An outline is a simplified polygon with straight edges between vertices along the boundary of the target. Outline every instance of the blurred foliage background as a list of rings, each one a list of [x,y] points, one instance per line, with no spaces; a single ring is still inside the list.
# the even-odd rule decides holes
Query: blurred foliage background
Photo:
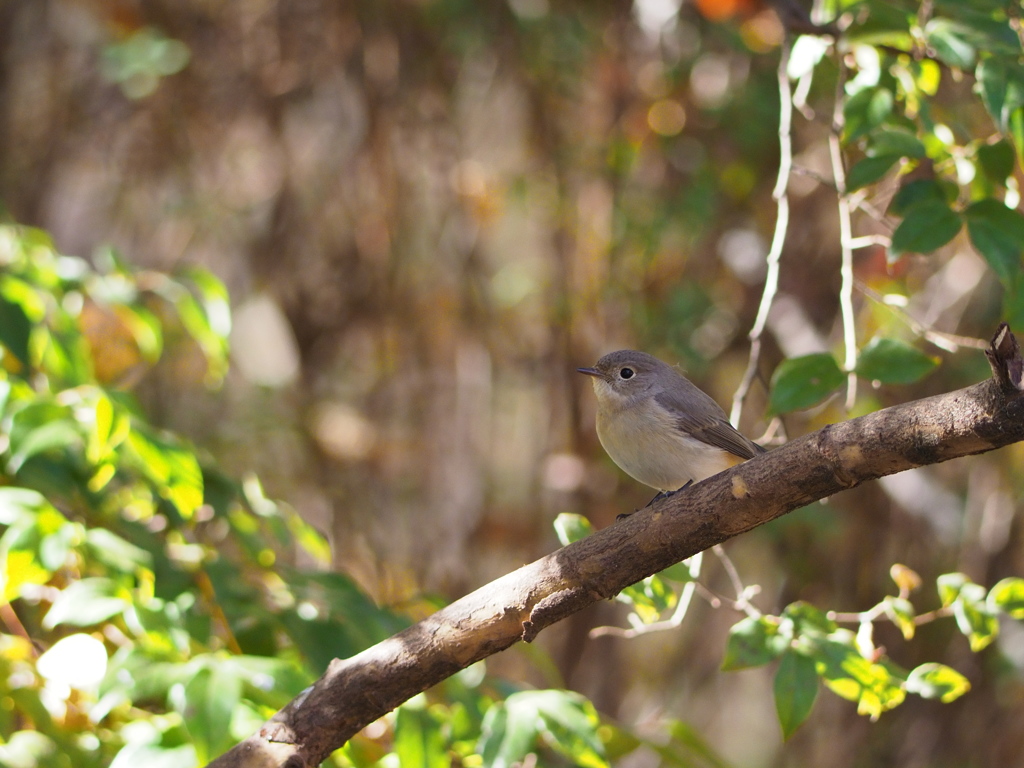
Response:
[[[51,233],[7,233],[6,271],[54,262],[18,279],[51,296],[90,345],[75,369],[26,352],[64,420],[86,429],[61,388],[86,386],[92,427],[105,401],[169,456],[179,446],[204,505],[183,500],[172,469],[155,476],[114,442],[87,450],[90,431],[35,451],[85,451],[87,486],[104,461],[124,488],[149,488],[150,507],[122,526],[117,509],[71,494],[59,516],[111,530],[140,548],[201,547],[165,565],[190,577],[161,583],[161,566],[135,552],[117,568],[157,573],[154,598],[188,611],[196,594],[210,623],[176,650],[176,673],[127,699],[154,697],[148,746],[206,745],[176,753],[184,766],[214,756],[320,672],[328,662],[557,547],[555,515],[577,511],[601,528],[650,497],[605,458],[595,437],[590,383],[573,371],[615,348],[638,347],[677,364],[726,407],[745,372],[778,210],[772,194],[780,161],[778,61],[786,30],[773,10],[755,1],[575,0],[240,1],[0,0],[0,204],[7,219]],[[988,375],[972,339],[989,338],[1000,318],[1023,318],[1017,221],[994,214],[996,236],[981,243],[989,209],[964,207],[982,198],[1017,206],[1024,75],[982,66],[995,53],[1019,61],[1018,3],[839,3],[857,26],[860,45],[800,51],[809,77],[795,79],[790,224],[758,369],[739,424],[749,436],[779,442],[856,413],[962,386]],[[942,661],[968,677],[973,690],[952,704],[913,699],[873,724],[842,698],[821,695],[807,722],[784,744],[772,700],[771,669],[720,673],[727,631],[742,615],[697,599],[681,627],[631,640],[588,634],[596,626],[625,623],[620,605],[601,605],[487,662],[488,680],[579,691],[634,740],[616,765],[1014,765],[1024,753],[1024,629],[1006,620],[996,643],[977,655],[949,619],[926,625],[911,642],[881,623],[874,639],[903,667]],[[731,542],[726,550],[766,613],[799,599],[837,611],[863,611],[891,592],[890,565],[900,561],[925,578],[960,570],[982,585],[1023,572],[1020,447],[894,476],[793,514]],[[770,426],[768,381],[781,360],[825,352],[852,369],[843,334],[853,328],[859,349],[883,334],[936,358],[898,387],[883,373],[861,379],[855,400],[835,396]],[[256,686],[270,674],[283,698],[256,701],[229,734],[181,733],[172,717],[222,684]],[[481,679],[458,679],[434,698],[440,710],[402,709],[408,728],[448,725],[471,742],[485,712],[452,726]],[[841,219],[832,164],[838,150],[851,174],[852,235],[863,239],[847,262],[851,325],[842,323]],[[38,608],[56,599],[43,588],[12,603],[32,636],[50,643],[73,630]],[[357,751],[336,759],[370,765],[390,750],[393,723],[365,735]],[[132,734],[111,728],[109,748],[79,743],[75,765],[102,764]],[[237,537],[257,535],[243,519],[270,526],[277,542],[229,557]],[[722,563],[708,558],[702,580],[713,592],[731,593]],[[923,191],[925,208],[892,248],[889,238]],[[102,632],[78,619],[114,652],[137,625]],[[8,452],[5,485],[35,487],[18,474],[26,457]],[[222,672],[228,653],[281,661]],[[53,553],[44,572],[63,591],[74,581]],[[227,315],[218,279],[231,298],[231,366],[226,358]],[[533,693],[515,705],[534,712],[552,705]],[[20,727],[7,697],[5,739]],[[11,508],[39,510],[39,498],[17,497]],[[922,611],[940,605],[934,588],[924,587]],[[580,718],[597,717],[584,700],[569,699]],[[54,733],[89,721],[54,718]],[[101,621],[125,621],[112,603]],[[26,306],[8,285],[7,305]],[[291,639],[260,647],[276,631]]]

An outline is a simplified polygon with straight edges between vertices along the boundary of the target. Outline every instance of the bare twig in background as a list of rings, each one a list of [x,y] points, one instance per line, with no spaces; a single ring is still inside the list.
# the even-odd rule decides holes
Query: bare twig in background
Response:
[[[915,334],[947,352],[955,352],[961,347],[977,349],[984,349],[988,346],[984,340],[972,337],[937,331],[920,322],[900,306],[894,303],[858,279],[855,283],[856,288],[867,297],[885,306],[901,319]]]
[[[747,368],[733,399],[730,417],[732,424],[738,427],[744,401],[758,372],[761,348],[761,341],[771,307],[778,290],[779,264],[788,229],[789,215],[788,183],[792,168],[792,137],[791,133],[793,106],[791,83],[787,72],[792,43],[788,35],[782,44],[777,72],[780,100],[779,130],[780,158],[776,183],[772,194],[778,205],[775,229],[770,249],[767,255],[767,274],[758,313],[749,335],[751,346]]]
[[[846,177],[841,145],[841,136],[844,125],[844,90],[847,72],[842,52],[837,52],[837,63],[839,70],[836,86],[832,125],[829,140],[830,156],[835,184],[838,194],[838,211],[841,252],[841,275],[840,302],[844,341],[844,367],[847,372],[847,391],[845,406],[847,410],[852,409],[856,399],[857,379],[854,369],[857,361],[856,334],[853,304],[853,290],[854,284],[851,212],[852,207],[846,187]]]

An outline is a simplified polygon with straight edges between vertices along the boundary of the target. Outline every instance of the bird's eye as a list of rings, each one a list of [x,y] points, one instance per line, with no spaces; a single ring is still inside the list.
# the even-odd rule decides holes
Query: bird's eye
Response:
[[[624,379],[624,380],[632,378],[635,374],[632,368],[625,367],[620,370],[620,378]]]

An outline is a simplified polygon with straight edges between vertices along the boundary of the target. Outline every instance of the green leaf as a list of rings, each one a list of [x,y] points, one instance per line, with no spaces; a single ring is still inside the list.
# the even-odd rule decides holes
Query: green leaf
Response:
[[[926,153],[925,147],[921,140],[908,131],[891,129],[893,130],[879,130],[870,135],[868,150],[871,156],[878,157],[894,155],[898,157],[905,157],[915,159],[923,158]]]
[[[1024,579],[1017,577],[1009,577],[1001,580],[990,590],[986,601],[990,611],[994,614],[1000,611],[1006,613],[1015,619],[1024,619]]]
[[[1024,215],[994,199],[985,199],[972,204],[965,211],[969,235],[972,243],[985,259],[1004,285],[1009,285],[1016,279],[1021,270],[1021,255],[1024,248]]]
[[[846,377],[832,356],[827,353],[819,353],[784,360],[778,367],[772,376],[769,406],[772,413],[779,414],[808,408],[824,400],[844,384]]]
[[[32,324],[22,305],[9,299],[0,292],[0,343],[19,361],[21,368],[18,372],[27,373],[27,369],[30,364],[29,347],[29,340]]]
[[[970,582],[962,585],[953,606],[954,615],[959,629],[967,637],[972,651],[980,651],[989,645],[998,635],[999,627],[996,615],[990,611],[985,601],[986,591],[981,585]]]
[[[694,580],[700,575],[701,566],[699,554],[671,566],[659,572],[657,575],[663,578],[668,579],[685,584]]]
[[[598,734],[599,718],[592,704],[583,696],[574,692],[561,690],[546,690],[542,691],[526,691],[512,695],[506,702],[514,711],[522,710],[524,717],[535,711],[539,716],[547,744],[571,760],[572,764],[586,768],[605,768],[607,763],[602,742]]]
[[[203,502],[203,478],[198,462],[193,453],[180,445],[158,437],[151,431],[136,424],[128,436],[127,443],[137,466],[154,485],[161,496],[173,503],[182,517],[188,519]]]
[[[938,593],[943,607],[947,607],[953,604],[958,597],[962,588],[965,584],[970,583],[969,577],[962,573],[956,572],[941,575],[936,579]]]
[[[927,200],[944,203],[948,202],[946,195],[941,184],[933,179],[919,179],[903,184],[888,206],[888,212],[902,217],[912,205]]]
[[[844,142],[849,143],[866,134],[881,124],[892,114],[894,99],[892,92],[886,88],[878,87],[864,88],[849,98],[844,106],[845,125],[844,134]]]
[[[782,613],[782,617],[789,620],[793,623],[795,636],[810,632],[828,634],[835,631],[837,627],[836,623],[828,618],[827,614],[809,603],[802,601],[797,601],[786,606]]]
[[[44,618],[43,625],[47,630],[63,624],[78,626],[90,626],[102,623],[108,619],[123,612],[130,604],[118,594],[120,590],[112,579],[96,577],[73,582],[58,595]]]
[[[944,703],[952,702],[968,691],[971,687],[969,681],[957,671],[945,665],[937,663],[925,663],[912,670],[907,679],[906,684],[907,691],[929,699],[938,699]]]
[[[1024,107],[1018,107],[1009,113],[1007,132],[1013,142],[1017,157],[1018,164],[1024,166]]]
[[[593,526],[586,517],[575,513],[559,513],[554,522],[554,527],[560,543],[564,546],[587,537],[593,533]]]
[[[615,598],[619,601],[630,605],[637,616],[643,623],[648,624],[658,620],[664,611],[674,607],[677,603],[678,596],[674,589],[663,579],[659,575],[655,574],[623,589]]]
[[[915,614],[913,606],[910,601],[903,598],[888,596],[883,601],[884,610],[886,614],[900,630],[906,640],[913,639],[916,629],[916,625],[914,621]]]
[[[0,574],[0,586],[2,586],[2,596],[0,596],[0,604],[5,604],[21,596],[20,587],[26,584],[44,584],[49,581],[52,576],[52,571],[40,564],[33,552],[21,549],[0,552],[0,563],[2,567]]]
[[[132,574],[141,568],[151,569],[153,558],[150,553],[104,528],[90,528],[85,535],[85,543],[90,557],[112,569],[121,573]]]
[[[1013,174],[1016,159],[1012,146],[1004,139],[990,145],[986,144],[979,147],[977,151],[978,162],[986,176],[994,183],[1005,186],[1007,178]]]
[[[858,703],[858,713],[876,718],[883,712],[899,705],[905,698],[904,681],[885,665],[872,662],[864,658],[856,649],[853,634],[845,630],[840,630],[825,638],[801,637],[801,650],[815,660],[817,672],[823,679],[827,687],[841,697]]]
[[[815,662],[811,659],[792,650],[787,650],[782,656],[774,681],[774,694],[776,709],[782,729],[784,739],[788,739],[799,725],[805,721],[812,708],[818,692],[818,680]]]
[[[172,689],[171,701],[182,717],[194,744],[199,762],[206,763],[233,746],[234,740],[230,727],[233,714],[239,705],[242,693],[242,680],[234,667],[220,664],[213,655],[194,657],[192,665],[199,666],[196,662],[201,660],[202,666],[184,685],[182,698],[177,700]]]
[[[907,252],[929,253],[948,243],[960,231],[962,224],[960,216],[943,202],[935,200],[924,200],[909,207],[900,223],[893,234],[890,249],[895,257]]]
[[[15,487],[0,487],[0,525],[11,526],[17,523],[31,523],[39,513],[45,510],[55,510],[47,499],[37,491],[31,489]]]
[[[877,181],[883,177],[894,165],[902,159],[900,154],[881,154],[881,155],[866,157],[857,162],[848,172],[846,180],[847,191],[854,191]]]
[[[730,629],[722,665],[723,670],[736,670],[759,666],[767,663],[778,657],[789,647],[792,637],[790,632],[786,630],[792,625],[780,623],[778,619],[762,616],[744,618]]]
[[[989,57],[982,60],[976,70],[977,86],[984,104],[998,129],[1004,133],[1008,132],[1010,114],[1024,103],[1024,67],[1003,57]]]
[[[396,713],[394,735],[394,751],[401,766],[419,766],[423,768],[447,768],[452,764],[442,733],[442,725],[426,708],[424,698],[420,695],[399,707]]]
[[[497,703],[488,710],[481,727],[481,736],[476,748],[477,753],[483,758],[483,764],[497,768],[511,768],[513,764],[521,762],[532,751],[540,730],[540,721],[536,713],[524,712],[520,708],[510,707],[509,703],[516,694],[512,695],[504,702]]]
[[[926,354],[899,340],[875,337],[860,353],[856,368],[857,374],[870,381],[878,381],[884,384],[908,384],[918,381],[932,371],[940,363],[938,358]]]
[[[28,459],[40,454],[69,447],[82,441],[81,433],[70,408],[45,400],[40,399],[32,402],[13,415],[9,438],[11,455],[7,468],[9,472],[16,473]]]
[[[925,26],[924,31],[928,45],[933,48],[938,59],[949,66],[961,69],[968,69],[974,66],[977,56],[977,50],[970,40],[970,31],[961,24],[945,18],[933,18]]]

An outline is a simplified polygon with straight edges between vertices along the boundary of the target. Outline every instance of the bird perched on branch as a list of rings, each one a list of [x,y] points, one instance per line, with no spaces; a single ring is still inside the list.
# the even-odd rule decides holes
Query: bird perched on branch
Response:
[[[591,376],[597,401],[597,432],[602,446],[617,465],[633,478],[659,491],[657,498],[709,477],[764,452],[763,448],[742,435],[730,424],[724,411],[713,399],[688,380],[675,368],[646,353],[633,350],[622,350],[603,356],[593,367],[576,369],[581,373]]]

